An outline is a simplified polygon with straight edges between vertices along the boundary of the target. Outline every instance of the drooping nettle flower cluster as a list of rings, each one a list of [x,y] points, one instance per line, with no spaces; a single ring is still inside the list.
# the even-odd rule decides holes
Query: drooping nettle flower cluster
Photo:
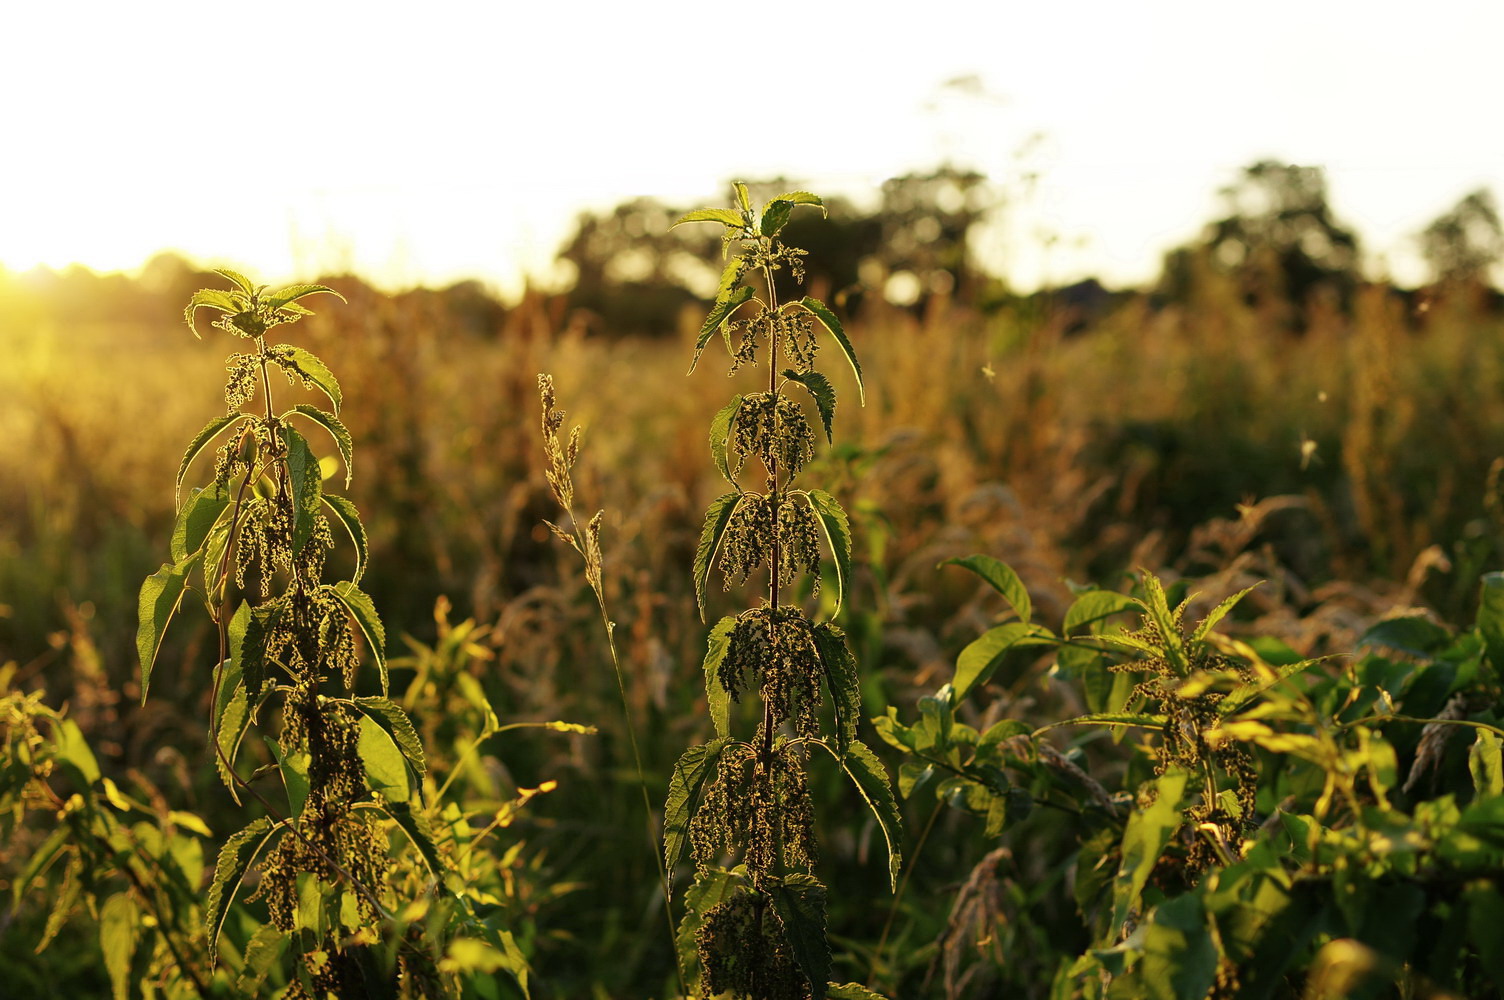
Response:
[[[206,907],[213,951],[242,880],[260,858],[256,897],[265,901],[270,921],[254,933],[255,948],[301,952],[287,997],[363,994],[367,986],[369,960],[356,953],[372,941],[391,901],[389,844],[381,813],[418,840],[427,838],[409,807],[410,787],[424,767],[422,748],[410,719],[388,696],[383,626],[370,598],[358,588],[369,550],[359,513],[350,499],[324,491],[325,470],[299,428],[330,437],[350,480],[352,439],[338,415],[343,397],[338,381],[319,358],[298,346],[267,343],[268,332],[309,314],[299,301],[313,294],[339,294],[322,285],[297,285],[271,292],[230,270],[218,271],[233,287],[198,291],[184,314],[191,329],[200,308],[220,314],[212,325],[253,345],[227,358],[226,412],[207,423],[190,445],[178,469],[178,489],[197,458],[221,440],[210,481],[181,497],[172,542],[172,559],[142,584],[138,638],[144,700],[165,631],[191,591],[198,594],[219,632],[220,655],[212,676],[210,750],[230,794],[257,797],[270,811],[231,836],[221,850]],[[304,402],[278,413],[272,402],[273,376],[279,371],[293,384],[322,395],[332,410]],[[335,544],[335,523],[355,546],[351,578],[325,583],[326,557]],[[249,778],[240,762],[252,728],[260,725],[273,759]],[[378,670],[381,696],[355,696],[362,648]],[[261,773],[279,773],[286,793],[285,814],[253,782]],[[413,957],[405,952],[398,962],[411,974]]]
[[[821,334],[828,334],[846,357],[861,390],[861,368],[837,316],[820,301],[806,296],[779,302],[779,279],[802,284],[805,251],[783,244],[780,234],[797,205],[824,209],[820,198],[807,192],[783,193],[754,213],[745,185],[736,184],[737,208],[693,211],[676,223],[709,222],[723,224],[726,263],[716,300],[697,340],[695,362],[718,331],[724,336],[732,375],[744,367],[767,366],[767,390],[735,396],[711,420],[711,457],[730,487],[707,511],[693,573],[702,616],[709,575],[718,566],[727,589],[766,574],[766,596],[748,610],[722,618],[710,632],[704,666],[707,700],[718,738],[685,752],[675,769],[665,815],[665,859],[671,871],[689,842],[697,873],[678,940],[696,951],[704,990],[753,999],[825,997],[830,960],[825,934],[824,887],[809,874],[817,854],[807,769],[812,748],[828,753],[856,785],[876,815],[889,844],[891,876],[898,867],[898,814],[885,769],[855,734],[860,701],[855,661],[838,626],[811,618],[793,592],[802,573],[811,577],[810,597],[818,596],[828,549],[836,591],[831,616],[838,612],[850,582],[850,539],[847,515],[830,493],[801,485],[800,476],[815,456],[815,432],[801,398],[808,397],[830,442],[837,395],[829,380],[814,368]],[[732,735],[733,706],[755,701],[762,709],[749,739]],[[822,725],[822,707],[828,693],[830,729]]]

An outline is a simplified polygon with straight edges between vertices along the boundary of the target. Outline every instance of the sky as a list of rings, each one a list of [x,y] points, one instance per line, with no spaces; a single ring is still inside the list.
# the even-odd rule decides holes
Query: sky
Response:
[[[729,179],[786,175],[870,205],[885,178],[950,162],[989,174],[1005,207],[978,250],[1020,289],[1095,274],[1116,285],[1153,280],[1164,251],[1193,238],[1241,167],[1263,157],[1326,167],[1333,209],[1363,237],[1371,271],[1409,282],[1424,278],[1412,235],[1470,191],[1486,185],[1504,197],[1504,128],[1499,127],[1498,43],[1504,36],[1504,3],[1436,0],[1423,7],[1375,0],[1267,0],[1256,5],[1163,0],[1035,3],[934,0],[904,6],[837,0],[748,4],[413,2],[90,3],[12,4],[0,45],[6,141],[0,148],[0,265],[12,271],[78,262],[97,270],[134,270],[164,248],[276,282],[353,269],[389,289],[475,278],[509,295],[526,276],[556,281],[552,261],[578,213],[646,194],[678,204],[725,201]]]

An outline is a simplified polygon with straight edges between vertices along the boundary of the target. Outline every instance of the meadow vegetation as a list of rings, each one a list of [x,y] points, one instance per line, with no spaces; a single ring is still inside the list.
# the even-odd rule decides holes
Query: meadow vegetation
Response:
[[[865,806],[842,767],[809,767],[803,792],[821,822],[800,836],[820,881],[783,855],[742,874],[749,900],[820,896],[830,952],[792,955],[801,976],[849,984],[831,996],[1476,996],[1504,978],[1488,930],[1499,926],[1504,847],[1498,701],[1504,654],[1504,559],[1504,311],[1466,254],[1419,293],[1217,250],[1212,239],[1171,260],[1159,289],[1081,298],[1069,289],[1024,296],[959,271],[908,307],[812,266],[802,295],[828,302],[859,358],[866,396],[830,340],[819,368],[841,401],[829,441],[803,458],[799,487],[838,499],[849,517],[850,559],[802,557],[801,613],[841,629],[858,669],[855,733],[820,738],[861,740],[898,790],[904,868],[889,881],[889,823]],[[752,600],[696,581],[705,509],[728,493],[705,429],[730,398],[770,392],[766,367],[684,376],[717,293],[679,299],[657,335],[613,333],[608,308],[534,291],[504,307],[471,286],[386,295],[349,276],[320,278],[342,296],[291,329],[337,376],[358,475],[323,482],[360,512],[366,544],[328,551],[326,579],[357,580],[385,625],[387,691],[374,672],[331,696],[387,702],[411,722],[424,767],[397,763],[428,836],[381,812],[392,864],[384,891],[403,902],[356,965],[383,973],[413,962],[400,987],[490,996],[674,996],[700,980],[680,925],[687,867],[669,901],[655,837],[683,751],[723,741],[722,720],[755,731],[760,714],[728,716],[706,684],[707,625],[745,614]],[[0,276],[0,665],[0,875],[10,904],[0,920],[0,964],[18,995],[237,996],[318,976],[346,905],[335,880],[293,880],[294,914],[274,936],[262,896],[229,906],[215,963],[209,891],[221,845],[264,810],[233,799],[212,759],[219,635],[210,613],[182,614],[161,640],[145,701],[136,640],[139,590],[174,538],[173,472],[207,416],[224,411],[225,350],[190,337],[180,317],[192,293],[227,281],[163,259],[137,281],[86,274]],[[583,429],[579,443],[537,432],[540,371]],[[257,739],[243,772],[267,788],[283,780],[286,757]],[[278,387],[277,407],[331,408],[302,383]],[[724,867],[697,848],[696,871],[733,873],[752,845],[734,842]],[[560,515],[562,457],[569,490],[601,515]],[[769,991],[723,961],[715,983]],[[342,448],[309,430],[311,455],[336,461]],[[1246,250],[1276,237],[1225,225]],[[806,414],[814,437],[826,437],[816,391]],[[744,468],[763,474],[758,443],[745,438]],[[779,951],[759,925],[736,941]]]

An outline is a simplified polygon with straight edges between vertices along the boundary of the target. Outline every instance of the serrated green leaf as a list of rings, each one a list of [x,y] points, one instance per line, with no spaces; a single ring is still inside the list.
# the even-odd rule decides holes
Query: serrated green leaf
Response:
[[[736,198],[741,209],[744,213],[751,211],[751,204],[748,189],[746,185],[739,181],[733,181],[732,183]]]
[[[343,603],[366,640],[366,645],[377,664],[383,696],[389,693],[388,669],[385,648],[385,630],[371,598],[349,581],[343,581],[335,585],[324,587]]]
[[[729,694],[721,682],[719,670],[729,650],[729,636],[737,621],[736,615],[723,617],[712,629],[707,637],[707,652],[702,663],[707,696],[707,702],[717,736],[726,737],[729,733]]]
[[[794,191],[781,194],[769,201],[784,201],[794,205],[808,205],[820,208],[822,216],[827,215],[822,198],[808,191]]]
[[[208,444],[228,427],[241,419],[243,415],[237,412],[210,420],[196,435],[185,452],[179,466],[175,482],[175,499],[180,492],[182,483],[190,466],[197,456],[206,448]]]
[[[246,873],[275,830],[269,817],[260,817],[230,837],[220,850],[216,864],[214,877],[209,889],[205,906],[205,921],[209,934],[209,962],[214,964],[220,934],[231,903]]]
[[[259,700],[264,682],[267,658],[270,654],[269,643],[285,609],[285,601],[280,598],[275,601],[252,608],[245,628],[244,639],[238,646],[240,651],[239,658],[242,680],[252,701]],[[232,643],[231,650],[233,656],[237,646]]]
[[[292,547],[294,556],[300,553],[312,534],[319,509],[322,475],[317,460],[303,435],[284,423],[281,430],[287,449],[286,463],[289,475],[294,512]]]
[[[677,929],[675,940],[680,967],[684,969],[694,968],[698,956],[697,935],[707,913],[742,890],[744,882],[739,872],[713,867],[708,867],[696,872],[694,882],[684,894],[684,912]]]
[[[1114,888],[1113,928],[1122,927],[1132,912],[1162,852],[1181,823],[1181,804],[1188,777],[1184,769],[1173,767],[1153,782],[1156,798],[1151,806],[1134,812],[1129,818],[1123,834],[1121,860]]]
[[[888,850],[888,867],[891,889],[896,892],[898,875],[902,860],[901,851],[902,821],[887,772],[879,759],[865,744],[858,740],[853,740],[843,757],[822,740],[810,741],[822,747],[834,757],[858,789],[874,815],[884,835]]]
[[[95,756],[77,724],[72,719],[64,718],[56,724],[55,741],[56,751],[58,759],[69,766],[79,780],[86,786],[92,785],[100,779],[101,773]]]
[[[864,985],[854,982],[842,984],[828,983],[825,996],[829,1000],[888,1000],[884,996],[867,989]]]
[[[739,211],[728,209],[698,209],[690,212],[679,218],[670,228],[671,229],[683,224],[697,222],[715,222],[720,223],[733,230],[741,230],[744,226],[743,217]]]
[[[1004,657],[1011,649],[1052,644],[1053,636],[1041,626],[1022,622],[1010,622],[991,629],[964,647],[958,657],[952,684],[958,701],[966,696],[976,684],[984,682],[1001,662]]]
[[[301,747],[289,751],[276,740],[268,736],[263,737],[277,764],[289,802],[290,815],[295,819],[300,817],[311,789],[310,768],[312,761],[311,754]]]
[[[767,891],[781,923],[792,957],[809,982],[812,996],[821,996],[830,975],[831,958],[826,934],[825,887],[810,875],[791,873],[785,875],[781,883],[770,883]]]
[[[1027,623],[1032,619],[1032,602],[1026,587],[1013,569],[998,559],[982,554],[975,554],[965,557],[955,557],[943,561],[940,566],[957,565],[967,569],[979,576],[1006,599],[1022,622]]]
[[[786,368],[782,375],[804,386],[814,400],[826,434],[828,443],[832,443],[833,422],[837,399],[834,388],[824,375],[814,370],[801,373]]]
[[[1209,614],[1198,625],[1190,637],[1192,642],[1202,642],[1215,626],[1249,593],[1259,585],[1255,584],[1225,599]]]
[[[355,562],[351,582],[358,584],[368,563],[369,555],[369,545],[367,536],[355,504],[346,497],[320,492],[320,499],[334,514],[339,523],[343,525],[355,548]]]
[[[239,747],[249,726],[250,716],[248,696],[243,686],[237,683],[232,690],[230,698],[218,717],[216,735],[218,750],[215,754],[216,772],[238,803],[239,797],[232,771]]]
[[[1224,716],[1231,715],[1252,702],[1260,695],[1284,680],[1307,670],[1318,661],[1314,660],[1301,660],[1294,663],[1282,665],[1276,668],[1272,677],[1241,684],[1228,693],[1216,706],[1218,714]]]
[[[697,338],[695,350],[689,373],[693,373],[704,348],[711,338],[739,307],[754,297],[753,287],[743,285],[723,299],[718,299],[708,315]]]
[[[259,996],[263,993],[261,986],[286,949],[289,937],[273,924],[263,924],[249,940],[244,950],[241,969],[234,988],[242,996]]]
[[[703,745],[688,748],[675,764],[665,805],[663,825],[666,870],[671,875],[682,854],[687,836],[694,803],[709,773],[716,765],[723,749],[730,741],[729,737],[720,737]]]
[[[244,669],[244,643],[252,615],[249,603],[242,600],[226,626],[227,659],[219,665],[215,691],[214,724],[221,750],[225,749],[224,719],[237,693],[244,695],[243,675]],[[223,755],[233,763],[234,752],[228,752]],[[238,746],[238,733],[229,746]],[[233,786],[227,775],[221,774],[227,784]]]
[[[152,671],[168,626],[180,607],[187,585],[188,575],[201,559],[201,552],[173,564],[164,564],[143,582],[138,598],[137,650],[142,670],[141,699],[144,706],[146,700]]]
[[[1059,727],[1074,725],[1094,725],[1162,729],[1166,722],[1166,716],[1161,715],[1126,713],[1094,713],[1052,723],[1034,730],[1035,736]]]
[[[1479,729],[1469,753],[1469,767],[1476,793],[1475,800],[1504,795],[1504,746],[1496,733]]]
[[[1076,629],[1138,606],[1136,601],[1130,596],[1110,591],[1093,589],[1080,594],[1067,611],[1062,628],[1062,635],[1068,636]]]
[[[289,371],[316,387],[330,399],[334,413],[338,416],[342,403],[342,392],[338,381],[322,360],[305,349],[282,343],[275,349],[278,353],[273,355],[272,360],[285,371]]]
[[[170,542],[170,551],[174,561],[181,561],[191,554],[197,553],[203,546],[210,532],[230,505],[230,498],[226,489],[217,482],[208,486],[191,490],[188,500],[179,509]]]
[[[348,430],[338,417],[309,404],[298,404],[294,411],[303,415],[325,429],[335,441],[346,469],[345,487],[349,487],[353,473],[353,442]]]
[[[282,309],[302,298],[315,294],[324,293],[333,295],[342,302],[347,301],[341,293],[334,289],[321,284],[296,284],[279,289],[263,299],[262,305],[269,309]],[[308,310],[297,310],[304,313]]]
[[[403,755],[389,733],[369,715],[362,714],[359,721],[358,753],[363,763],[369,787],[389,801],[407,802],[410,794],[409,779]]]
[[[709,437],[712,458],[717,468],[726,480],[732,484],[737,485],[730,469],[727,451],[727,444],[731,429],[732,422],[744,398],[738,394],[732,398],[729,403],[716,413],[710,426]]]
[[[387,697],[355,697],[354,702],[362,711],[383,724],[404,756],[420,774],[426,771],[426,761],[420,737],[407,713],[398,705]]]
[[[838,755],[844,757],[850,745],[857,735],[857,723],[861,710],[861,696],[856,661],[849,648],[843,631],[836,625],[829,622],[817,624],[812,631],[814,641],[823,666],[833,707]]]
[[[50,945],[72,914],[81,892],[82,887],[80,877],[84,869],[83,861],[76,855],[70,855],[64,871],[61,883],[54,893],[43,932],[33,951],[40,954]]]
[[[796,304],[812,314],[831,335],[846,358],[853,371],[858,386],[860,404],[865,407],[865,393],[861,367],[853,347],[836,315],[820,300],[806,296]]]
[[[806,495],[816,515],[832,554],[837,576],[837,590],[835,606],[830,617],[838,615],[851,579],[851,540],[849,523],[845,510],[832,495],[822,490],[808,490]]]
[[[718,550],[727,525],[743,495],[739,492],[726,493],[713,501],[707,510],[694,561],[693,576],[698,606],[702,623],[705,619],[705,594],[710,568]]]
[[[787,223],[791,215],[793,206],[791,202],[781,199],[772,199],[764,207],[760,223],[760,232],[763,237],[775,237]]]
[[[443,888],[443,876],[448,870],[448,866],[439,850],[431,827],[425,815],[413,812],[410,801],[389,801],[381,807],[402,829],[424,861],[430,872]]]
[[[222,267],[212,268],[212,272],[220,275],[233,283],[242,292],[247,296],[253,296],[256,292],[256,286],[244,275],[234,270]]]
[[[714,299],[714,303],[720,303],[728,300],[737,287],[737,283],[742,272],[741,266],[743,259],[740,255],[729,257],[723,269]]]
[[[99,938],[105,966],[110,980],[114,1000],[127,1000],[130,994],[130,970],[139,935],[140,915],[136,905],[127,893],[122,892],[109,897],[100,908],[99,925]]]
[[[248,301],[238,299],[233,293],[215,289],[200,289],[193,294],[184,312],[184,320],[196,338],[202,339],[195,323],[195,312],[201,308],[207,308],[226,313],[238,313],[248,306]]]
[[[1152,573],[1144,572],[1140,578],[1147,598],[1139,604],[1156,625],[1164,648],[1154,651],[1163,656],[1176,676],[1183,679],[1188,675],[1190,668],[1181,632],[1176,623],[1174,614],[1168,604],[1168,599],[1161,580]]]

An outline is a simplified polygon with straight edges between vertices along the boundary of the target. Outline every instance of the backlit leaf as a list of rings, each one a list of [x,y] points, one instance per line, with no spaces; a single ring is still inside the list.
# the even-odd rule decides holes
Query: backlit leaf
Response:
[[[311,789],[309,769],[312,762],[311,755],[302,747],[288,751],[277,741],[269,737],[263,737],[277,763],[289,803],[290,815],[295,819],[300,817]]]
[[[829,978],[831,962],[830,950],[826,936],[825,887],[810,875],[791,873],[784,876],[782,882],[770,884],[767,890],[783,928],[785,938],[795,962],[809,981],[812,996],[820,996]]]
[[[704,322],[697,338],[695,351],[689,373],[693,372],[706,345],[711,338],[739,307],[754,297],[753,287],[744,285],[738,288],[723,299],[716,302]]]
[[[1204,619],[1198,624],[1191,637],[1192,642],[1202,641],[1221,620],[1250,592],[1258,585],[1254,584],[1225,599]]]
[[[813,630],[813,638],[825,672],[827,685],[831,695],[835,723],[836,747],[839,756],[844,757],[851,743],[856,739],[858,718],[861,712],[861,697],[856,661],[849,648],[844,633],[838,626],[828,622],[816,625]]]
[[[333,438],[338,448],[346,469],[345,487],[349,487],[353,473],[353,445],[350,433],[338,417],[309,404],[298,404],[294,410],[323,427]]]
[[[725,616],[713,627],[707,638],[707,650],[703,663],[708,708],[718,737],[726,737],[729,733],[729,694],[720,681],[720,668],[729,650],[729,636],[737,621],[736,616]]]
[[[693,574],[697,603],[702,621],[705,621],[705,594],[710,568],[719,547],[726,528],[743,494],[733,492],[722,495],[712,502],[707,510],[694,561]]]
[[[110,980],[114,1000],[127,1000],[130,994],[130,970],[139,934],[140,914],[129,894],[122,892],[109,897],[100,908],[99,921],[99,938],[105,966]]]
[[[312,535],[315,519],[319,511],[322,474],[317,460],[303,436],[284,423],[281,430],[287,449],[287,467],[291,484],[294,519],[292,545],[294,556],[299,553]]]
[[[390,801],[384,804],[383,809],[402,829],[424,860],[431,874],[442,882],[443,875],[447,872],[448,866],[438,849],[431,826],[424,814],[413,812],[409,801]]]
[[[351,582],[358,584],[368,563],[369,553],[369,545],[367,536],[357,508],[354,503],[345,497],[321,492],[320,497],[322,501],[335,516],[336,520],[343,526],[350,537],[355,548],[355,562]]]
[[[682,854],[687,836],[694,803],[705,780],[717,763],[722,750],[731,740],[727,737],[720,737],[704,745],[691,747],[684,752],[675,765],[666,801],[663,820],[665,860],[666,869],[671,875]]]
[[[813,370],[801,373],[789,369],[783,371],[783,375],[791,380],[799,383],[807,389],[814,401],[829,443],[832,439],[833,419],[836,407],[836,392],[827,378],[822,374]]]
[[[979,554],[952,558],[943,561],[940,566],[957,565],[967,569],[978,575],[1005,598],[1023,623],[1028,623],[1032,616],[1032,602],[1026,587],[1013,569],[1001,561],[990,556]]]
[[[330,399],[335,415],[339,413],[342,403],[342,392],[338,381],[322,360],[305,349],[291,345],[283,344],[276,347],[272,360],[285,370],[290,371],[320,390]]]
[[[180,561],[201,549],[211,530],[230,505],[230,498],[225,488],[216,482],[208,486],[191,490],[188,499],[179,509],[170,542],[170,551],[174,561]]]
[[[343,581],[333,586],[324,588],[332,593],[343,603],[366,640],[366,645],[378,668],[382,693],[389,694],[388,672],[385,645],[385,630],[371,598],[349,581]]]
[[[1113,927],[1121,927],[1133,911],[1162,852],[1181,823],[1181,804],[1188,778],[1186,770],[1173,767],[1152,783],[1158,794],[1151,806],[1134,812],[1129,818],[1122,840],[1122,854],[1114,891]]]
[[[346,301],[343,295],[334,289],[321,284],[297,284],[279,289],[265,297],[262,302],[263,306],[270,309],[279,309],[307,296],[321,293],[333,295],[342,302]]]
[[[1138,606],[1136,601],[1130,596],[1111,591],[1093,589],[1080,594],[1067,611],[1062,628],[1062,634],[1067,636],[1080,628],[1119,613],[1130,610]]]
[[[403,755],[389,733],[370,716],[362,714],[359,721],[358,753],[363,763],[369,786],[389,801],[405,802],[410,796],[409,778]]]
[[[732,422],[741,404],[743,397],[738,394],[715,415],[710,425],[709,438],[712,458],[717,468],[726,480],[735,486],[735,480],[731,473],[727,451],[727,444],[731,429]]]
[[[712,866],[696,872],[695,881],[684,894],[684,913],[675,936],[676,948],[681,969],[693,968],[698,955],[697,934],[707,912],[729,899],[744,887],[744,882],[740,867],[734,872]]]
[[[403,709],[390,699],[381,697],[356,697],[354,703],[364,712],[383,724],[404,756],[420,774],[426,770],[426,760],[420,738],[411,720]]]
[[[180,491],[182,483],[190,466],[197,456],[219,435],[228,427],[244,417],[239,413],[232,413],[211,420],[198,432],[183,455],[175,481],[175,490]]]
[[[195,337],[201,339],[201,335],[196,328],[195,313],[199,308],[207,308],[226,313],[239,313],[250,303],[242,299],[238,299],[233,293],[215,289],[200,289],[193,294],[184,312],[184,320],[189,326]]]
[[[56,751],[59,759],[70,767],[83,784],[90,785],[99,780],[101,773],[95,756],[77,724],[71,719],[65,718],[58,722],[56,728]]]
[[[247,296],[253,296],[256,291],[256,286],[244,275],[232,269],[223,267],[212,268],[213,273],[218,274],[230,281],[242,292]]]
[[[270,837],[276,832],[270,819],[261,816],[230,837],[219,851],[214,877],[209,889],[205,906],[205,920],[209,935],[209,962],[214,963],[220,933],[231,903],[246,873]]]
[[[179,608],[187,585],[188,574],[201,559],[201,554],[195,554],[174,564],[164,564],[143,582],[138,598],[137,651],[142,670],[141,697],[143,706],[147,696],[152,670],[160,650],[166,629]]]
[[[857,740],[852,741],[844,757],[840,756],[826,742],[812,741],[832,754],[858,789],[876,818],[885,838],[888,850],[888,867],[891,888],[896,892],[898,872],[901,866],[901,818],[887,772],[879,759],[865,744]]]
[[[761,235],[768,237],[776,236],[787,223],[791,215],[793,206],[791,202],[781,199],[774,199],[767,203],[763,211],[760,226]]]
[[[823,216],[827,214],[823,204],[823,199],[819,196],[807,191],[794,191],[781,194],[769,201],[783,201],[795,205],[808,205],[820,208]]]
[[[670,228],[671,229],[683,224],[697,222],[715,222],[720,223],[733,230],[739,230],[743,228],[744,222],[742,214],[736,210],[726,209],[698,209],[690,212],[679,218]]]
[[[957,659],[955,674],[952,682],[957,700],[963,699],[976,684],[985,682],[1009,651],[1015,648],[1053,644],[1053,638],[1044,627],[1023,622],[1010,622],[989,630],[963,648]]]
[[[849,587],[852,567],[851,558],[851,540],[849,523],[845,510],[832,495],[822,490],[807,490],[807,496],[820,524],[828,546],[832,554],[837,576],[837,589],[835,607],[831,614],[832,619],[839,613],[842,602]]]
[[[831,335],[844,355],[853,371],[859,390],[859,402],[865,406],[865,393],[861,367],[853,347],[836,315],[820,300],[806,296],[798,304],[812,314]]]

